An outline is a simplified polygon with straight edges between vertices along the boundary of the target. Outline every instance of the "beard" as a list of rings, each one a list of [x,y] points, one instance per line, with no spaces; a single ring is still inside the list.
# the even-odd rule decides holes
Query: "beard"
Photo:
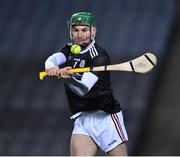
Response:
[[[93,40],[88,40],[90,41],[85,41],[81,42],[81,44],[77,41],[73,41],[73,44],[79,44],[77,45],[81,46],[81,48],[82,50],[86,48],[92,41]]]
[[[82,49],[84,49],[91,43],[84,43],[80,45]]]

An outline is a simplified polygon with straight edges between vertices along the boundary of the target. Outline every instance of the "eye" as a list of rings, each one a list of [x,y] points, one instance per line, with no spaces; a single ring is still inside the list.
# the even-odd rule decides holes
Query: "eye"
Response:
[[[88,28],[84,28],[83,27],[82,32],[87,32],[88,30]]]
[[[87,30],[85,29],[83,29],[82,32],[87,32]]]
[[[71,31],[78,32],[79,30],[75,28]]]

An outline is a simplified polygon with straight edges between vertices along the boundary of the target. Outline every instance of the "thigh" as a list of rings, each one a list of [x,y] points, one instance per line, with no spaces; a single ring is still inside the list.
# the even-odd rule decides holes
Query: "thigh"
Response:
[[[106,154],[109,156],[127,156],[128,155],[127,152],[126,144],[124,143],[123,143],[119,145],[113,149],[109,152]]]
[[[81,134],[72,134],[70,146],[70,152],[71,156],[95,156],[98,149],[97,145],[95,143],[90,136]]]

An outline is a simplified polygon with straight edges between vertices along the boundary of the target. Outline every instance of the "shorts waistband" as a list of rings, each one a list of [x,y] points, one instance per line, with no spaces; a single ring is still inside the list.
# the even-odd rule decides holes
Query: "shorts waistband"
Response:
[[[89,111],[79,112],[70,117],[70,119],[76,119],[78,117],[83,114],[91,114],[89,115],[98,114],[109,114],[104,111],[100,110],[95,110],[93,111]]]

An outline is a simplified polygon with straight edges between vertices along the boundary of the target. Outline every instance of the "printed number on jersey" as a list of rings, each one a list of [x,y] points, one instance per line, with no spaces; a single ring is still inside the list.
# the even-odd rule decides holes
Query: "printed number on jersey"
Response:
[[[80,60],[79,66],[81,68],[85,67],[85,60]],[[75,61],[73,67],[73,68],[78,67],[78,63],[79,61]]]

